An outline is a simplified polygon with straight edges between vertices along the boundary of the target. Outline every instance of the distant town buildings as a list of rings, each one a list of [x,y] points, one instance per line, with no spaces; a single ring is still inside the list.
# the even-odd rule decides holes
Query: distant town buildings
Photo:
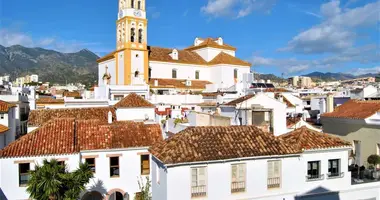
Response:
[[[30,75],[27,75],[23,77],[17,77],[15,81],[14,80],[14,85],[19,87],[29,83],[38,83],[39,80],[38,75],[34,74]]]
[[[313,86],[313,82],[311,78],[310,77],[298,76],[294,76],[288,79],[288,84],[294,87],[309,88]]]

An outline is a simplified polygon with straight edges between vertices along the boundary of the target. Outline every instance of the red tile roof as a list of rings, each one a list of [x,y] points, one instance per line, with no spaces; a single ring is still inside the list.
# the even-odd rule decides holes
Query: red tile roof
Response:
[[[57,99],[50,97],[41,97],[35,101],[37,102],[35,103],[40,104],[64,104],[64,99]]]
[[[48,109],[34,110],[30,111],[28,122],[29,127],[30,126],[40,126],[52,119],[63,118],[73,118],[78,120],[82,120],[86,119],[88,120],[93,119],[97,119],[101,121],[102,122],[107,122],[108,120],[108,112],[111,111],[113,115],[113,121],[114,119],[115,121],[116,117],[115,109],[111,107],[98,107],[94,108],[81,108],[59,109]]]
[[[0,113],[8,113],[10,108],[16,107],[18,105],[11,103],[9,103],[5,101],[0,100]]]
[[[167,116],[165,115],[170,115],[171,111],[171,108],[165,108],[165,110],[161,111],[157,109],[159,108],[155,108],[155,113],[158,115],[162,115],[160,116],[164,115]]]
[[[77,91],[69,92],[71,91],[65,91],[64,93],[63,91],[63,96],[68,97],[81,97],[81,94]]]
[[[286,123],[288,128],[290,128],[297,124],[297,123],[301,121],[301,117],[290,117],[286,119]]]
[[[241,97],[227,103],[226,103],[222,105],[229,106],[236,106],[236,105],[245,101],[254,97],[256,95],[247,95],[242,97]]]
[[[345,141],[337,137],[324,133],[322,133],[309,129],[305,126],[302,127],[291,132],[280,136],[278,137],[286,142],[286,143],[291,144],[297,149],[300,150],[323,149],[330,148],[351,147],[352,146],[350,142]]]
[[[284,88],[268,88],[264,90],[266,91],[264,92],[292,92]]]
[[[365,119],[375,114],[375,113],[380,111],[380,101],[364,101],[354,100],[350,100],[337,107],[333,112],[329,113],[322,114],[322,117],[340,118],[355,119]]]
[[[203,90],[205,89],[207,84],[212,84],[212,83],[208,81],[198,80],[191,80],[191,86],[186,86],[186,80],[184,79],[164,79],[152,78],[149,80],[149,84],[151,88],[169,88],[188,89],[198,89]],[[158,86],[155,86],[154,83],[156,79],[158,82]]]
[[[203,65],[207,65],[207,63],[200,55],[195,52],[184,50],[177,50],[178,52],[178,60],[174,60],[170,55],[173,51],[173,49],[168,48],[154,47],[150,47],[149,58],[150,61],[169,62],[173,63],[192,64]]]
[[[197,106],[204,107],[217,107],[217,102],[204,102],[197,104]]]
[[[226,64],[237,65],[244,66],[248,66],[248,67],[252,66],[252,64],[248,62],[244,61],[229,54],[222,52],[221,52],[213,59],[209,62],[208,63],[209,65]]]
[[[1,152],[1,157],[14,157],[37,156],[46,155],[69,154],[77,153],[84,150],[111,149],[120,148],[143,147],[147,147],[157,142],[162,142],[162,133],[159,124],[151,124],[145,125],[141,122],[117,122],[110,124],[103,123],[98,120],[78,120],[67,118],[62,118],[60,119],[55,119],[48,122],[41,127],[13,142],[6,147]]]
[[[150,148],[151,153],[165,164],[174,164],[192,162],[197,162],[238,158],[261,156],[292,154],[300,153],[300,151],[293,148],[271,134],[262,131],[254,126],[230,126],[226,127],[190,127],[176,134],[163,142],[157,143]]]
[[[9,130],[10,129],[6,126],[0,124],[0,134],[1,134]]]
[[[115,108],[146,108],[155,107],[155,106],[141,96],[136,94],[137,93],[132,93],[127,96],[114,105]]]

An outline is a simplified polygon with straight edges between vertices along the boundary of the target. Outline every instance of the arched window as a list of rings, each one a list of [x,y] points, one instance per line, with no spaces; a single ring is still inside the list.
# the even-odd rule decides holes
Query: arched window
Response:
[[[234,79],[237,79],[238,77],[238,69],[234,69]]]
[[[139,71],[137,69],[135,72],[135,77],[137,78],[139,75]]]
[[[153,68],[149,67],[148,76],[149,80],[151,77],[152,73],[152,69]]]
[[[123,199],[123,194],[119,192],[115,192],[111,194],[109,198],[109,200],[123,200],[124,198]]]
[[[82,198],[82,200],[102,200],[103,198],[103,197],[100,193],[96,191],[91,191],[93,192],[87,192]]]
[[[141,1],[138,1],[138,8],[140,11],[141,7]]]
[[[134,5],[135,1],[133,0],[131,0],[131,8],[134,8]]]
[[[172,69],[172,78],[177,78],[177,69]]]
[[[138,35],[139,33],[138,38],[138,42],[141,43],[142,43],[143,39],[143,33],[142,35],[143,30],[141,29],[139,29],[139,31]]]
[[[195,71],[195,79],[198,80],[199,80],[200,73],[197,69],[197,71]]]
[[[134,42],[135,40],[135,28],[131,28],[131,42]]]

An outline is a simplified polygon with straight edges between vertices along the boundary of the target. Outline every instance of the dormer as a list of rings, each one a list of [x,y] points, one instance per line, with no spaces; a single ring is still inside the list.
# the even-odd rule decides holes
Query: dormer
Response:
[[[173,60],[178,60],[179,54],[177,49],[173,49],[171,53],[170,52],[170,56],[171,56]]]
[[[223,45],[223,40],[220,36],[215,42],[220,45]]]

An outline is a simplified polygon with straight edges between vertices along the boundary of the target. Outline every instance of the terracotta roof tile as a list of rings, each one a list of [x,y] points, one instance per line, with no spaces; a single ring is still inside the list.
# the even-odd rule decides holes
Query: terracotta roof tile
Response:
[[[292,92],[284,88],[268,88],[264,90],[266,91],[264,92]]]
[[[191,86],[186,86],[186,80],[184,79],[164,79],[152,78],[149,80],[149,84],[151,88],[169,88],[188,89],[198,89],[202,90],[205,89],[207,84],[212,84],[212,83],[208,81],[198,80],[191,80]],[[158,82],[158,86],[155,86],[154,83],[156,79]]]
[[[1,134],[9,130],[10,129],[6,126],[0,124],[0,134]]]
[[[236,105],[245,101],[254,97],[256,95],[247,95],[236,99],[222,105],[229,106],[236,106]]]
[[[154,47],[150,47],[149,56],[149,60],[152,61],[166,62],[177,63],[192,64],[203,65],[207,65],[207,62],[199,55],[195,52],[184,50],[178,50],[178,60],[174,60],[169,54],[171,54],[173,50],[173,49],[168,48]]]
[[[290,117],[286,119],[286,123],[288,128],[291,128],[292,127],[299,122],[300,122],[301,118],[302,117]]]
[[[266,133],[254,126],[229,126],[227,127],[190,127],[178,133],[164,141],[153,145],[150,149],[151,153],[165,164],[172,164],[218,160],[259,156],[281,155],[288,154],[296,154],[301,152],[294,149],[276,137],[269,133]]]
[[[343,118],[352,119],[365,119],[376,113],[380,111],[380,101],[364,101],[354,100],[350,100],[337,107],[333,112],[329,113],[322,114],[322,117]]]
[[[209,62],[208,63],[209,65],[226,64],[236,65],[247,66],[249,67],[253,65],[252,64],[248,62],[247,62],[235,57],[223,52],[221,52],[213,59]]]
[[[15,104],[0,100],[0,113],[8,113],[10,108],[16,107],[17,105]]]
[[[71,91],[65,91],[64,93],[63,91],[63,96],[68,97],[81,97],[81,94],[77,91],[69,92]]]
[[[193,45],[185,49],[186,50],[194,50],[203,48],[208,47],[210,47],[222,49],[234,51],[236,51],[236,48],[230,45],[224,43],[223,45],[220,45],[216,42],[214,42],[218,39],[212,38],[208,38],[204,39],[200,38],[199,39],[204,41],[200,44],[196,46]]]
[[[50,109],[32,110],[29,115],[28,124],[30,126],[40,126],[52,119],[61,118],[73,118],[78,120],[89,119],[97,119],[103,122],[107,122],[108,120],[108,112],[111,111],[113,115],[113,119],[115,120],[116,118],[115,109],[111,107],[98,107],[94,108],[81,108],[59,109]]]
[[[57,99],[50,97],[41,97],[35,101],[37,102],[35,103],[40,104],[64,104],[64,99]]]
[[[155,107],[155,106],[141,96],[136,94],[137,93],[132,93],[127,96],[114,105],[115,108],[141,108],[146,107],[144,108],[151,107]]]
[[[217,102],[205,102],[197,104],[197,106],[204,107],[217,107]]]
[[[143,147],[147,147],[157,142],[163,141],[161,129],[159,124],[145,124],[141,122],[116,122],[111,124],[103,123],[99,120],[78,120],[67,118],[52,120],[44,124],[44,125],[10,144],[1,151],[1,157],[12,157],[35,156],[46,155],[69,154],[77,153],[84,150],[111,149],[120,148]]]
[[[280,136],[278,137],[286,142],[286,143],[291,144],[297,149],[300,150],[323,149],[329,148],[350,147],[352,147],[351,146],[350,142],[345,141],[339,138],[325,133],[321,133],[307,128],[304,126],[291,132]]]

